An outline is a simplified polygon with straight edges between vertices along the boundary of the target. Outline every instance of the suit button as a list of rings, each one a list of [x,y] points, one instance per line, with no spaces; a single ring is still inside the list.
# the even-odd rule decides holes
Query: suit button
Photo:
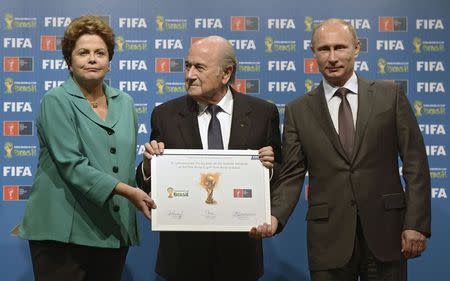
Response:
[[[119,169],[117,166],[114,166],[112,169],[113,172],[116,173],[120,170]]]
[[[351,206],[355,206],[356,205],[356,201],[355,200],[351,200],[350,202]]]
[[[117,148],[114,147],[110,148],[110,152],[111,154],[115,154],[116,153],[116,149]]]
[[[120,211],[120,206],[116,205],[113,206],[113,211],[116,212]]]
[[[114,131],[112,130],[107,130],[107,134],[110,135],[114,134]]]

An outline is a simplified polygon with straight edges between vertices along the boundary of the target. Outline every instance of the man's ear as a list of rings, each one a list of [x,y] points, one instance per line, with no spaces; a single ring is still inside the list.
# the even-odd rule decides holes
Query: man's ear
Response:
[[[310,49],[312,53],[314,58],[316,58],[316,53],[315,55],[314,47],[311,45]]]
[[[360,41],[358,39],[357,41],[354,48],[354,56],[355,58],[358,57],[359,53],[360,53],[361,45]]]
[[[222,81],[225,84],[227,84],[231,78],[231,75],[233,71],[233,66],[229,66],[227,67],[223,70]]]

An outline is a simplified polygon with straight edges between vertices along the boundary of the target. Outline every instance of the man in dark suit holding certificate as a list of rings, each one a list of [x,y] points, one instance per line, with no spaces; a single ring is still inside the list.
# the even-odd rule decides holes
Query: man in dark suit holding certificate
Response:
[[[324,79],[318,87],[289,103],[285,110],[283,141],[283,163],[278,181],[274,185],[272,196],[272,215],[277,218],[272,226],[261,226],[251,232],[256,236],[270,236],[275,232],[279,221],[278,230],[285,225],[298,200],[307,170],[309,174],[308,212],[306,216],[309,265],[312,281],[335,280],[347,281],[352,280],[406,280],[406,260],[420,255],[426,249],[426,238],[431,235],[430,181],[429,170],[422,136],[408,101],[402,89],[394,83],[362,79],[354,73],[354,63],[361,47],[352,25],[338,19],[330,19],[318,25],[313,32],[311,48]],[[398,157],[403,162],[403,176],[406,186],[403,190],[399,173]]]
[[[195,42],[191,47],[186,58],[185,81],[187,95],[164,103],[154,109],[151,119],[152,131],[149,143],[145,143],[144,163],[137,170],[137,177],[139,185],[149,192],[151,182],[149,161],[153,155],[162,153],[164,148],[171,149],[256,149],[264,166],[271,169],[280,159],[280,147],[279,116],[276,106],[263,100],[238,93],[229,86],[234,80],[237,65],[234,50],[228,41],[218,36],[211,36]],[[263,261],[261,241],[250,238],[247,233],[213,232],[161,232],[156,271],[169,281],[225,281],[232,280],[255,281],[263,274]]]

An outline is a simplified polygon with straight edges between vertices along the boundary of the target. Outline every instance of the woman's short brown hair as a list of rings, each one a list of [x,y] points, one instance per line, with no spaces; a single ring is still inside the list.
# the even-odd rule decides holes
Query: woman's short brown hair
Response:
[[[103,17],[94,15],[85,15],[74,19],[67,27],[64,34],[61,44],[62,44],[62,50],[64,58],[69,67],[71,64],[71,55],[75,47],[76,42],[82,35],[86,34],[97,35],[101,37],[105,43],[107,47],[109,57],[109,61],[111,61],[113,57],[115,44],[114,34],[112,29]]]

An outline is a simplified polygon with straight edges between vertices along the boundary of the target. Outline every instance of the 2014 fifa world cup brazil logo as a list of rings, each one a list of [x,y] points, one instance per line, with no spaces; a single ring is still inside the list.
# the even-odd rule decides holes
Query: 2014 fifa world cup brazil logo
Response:
[[[12,152],[14,147],[13,143],[9,142],[6,142],[4,145],[4,149],[6,153],[5,156],[5,158],[12,158]]]
[[[304,84],[307,92],[310,92],[312,89],[313,85],[313,81],[310,79],[305,79],[305,80]]]
[[[414,37],[413,40],[412,45],[413,43],[414,49],[414,53],[421,53],[421,49],[422,41],[419,37]]]
[[[265,51],[268,53],[272,53],[273,51],[273,38],[269,36],[266,36],[265,39],[265,47],[266,47]]]
[[[207,193],[207,197],[205,201],[206,204],[214,204],[218,203],[214,200],[213,196],[213,192],[217,185],[219,178],[220,174],[218,173],[207,173],[205,174],[201,174],[200,185],[205,189]]]
[[[423,104],[423,102],[419,100],[415,100],[414,102],[414,106],[415,112],[416,117],[418,117],[422,116]]]
[[[305,31],[307,32],[311,32],[312,30],[313,18],[310,16],[306,16],[304,20],[305,27]]]
[[[157,93],[158,95],[162,95],[164,94],[164,90],[165,82],[163,79],[157,79],[156,81]]]
[[[7,77],[6,79],[5,77],[4,84],[6,89],[5,94],[11,94],[12,92],[12,88],[14,84],[14,80],[11,78]]]
[[[173,198],[174,196],[174,189],[171,187],[169,187],[167,188],[168,198]]]
[[[164,29],[164,17],[162,16],[157,16],[156,19],[157,31],[163,31]]]
[[[117,38],[116,36],[116,43],[118,48],[118,52],[120,53],[123,52],[123,45],[125,40],[124,39],[122,36],[118,36]]]
[[[12,26],[14,18],[12,14],[8,13],[7,12],[4,16],[4,20],[6,24],[6,25],[5,29],[8,30],[12,30]]]
[[[377,61],[377,65],[379,70],[378,73],[381,74],[385,74],[385,71],[386,63],[385,59],[381,58],[380,57]]]

